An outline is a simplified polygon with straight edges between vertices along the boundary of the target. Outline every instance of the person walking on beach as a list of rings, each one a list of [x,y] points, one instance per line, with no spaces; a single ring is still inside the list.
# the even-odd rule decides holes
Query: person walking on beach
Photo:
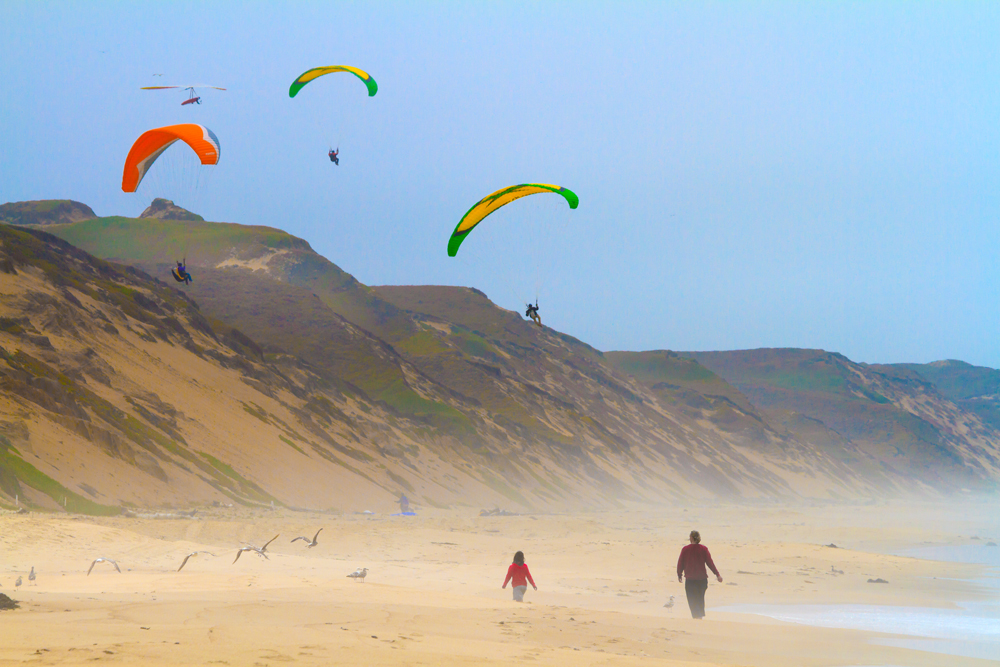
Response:
[[[706,566],[716,575],[717,580],[721,583],[723,579],[715,565],[707,547],[700,544],[701,540],[700,533],[696,530],[692,530],[689,537],[690,544],[682,548],[677,565],[678,582],[684,582],[686,594],[692,617],[696,619],[702,619],[705,615],[705,595],[708,585],[708,577]]]
[[[524,561],[524,555],[522,551],[517,551],[514,556],[512,564],[509,566],[507,574],[502,586],[502,590],[506,588],[508,582],[512,582],[513,600],[519,602],[523,602],[523,597],[527,587],[527,582],[530,582],[534,590],[537,591],[537,587],[527,566]]]

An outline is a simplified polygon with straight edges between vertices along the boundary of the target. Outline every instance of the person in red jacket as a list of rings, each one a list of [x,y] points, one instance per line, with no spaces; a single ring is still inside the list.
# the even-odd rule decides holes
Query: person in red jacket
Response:
[[[689,537],[690,544],[682,548],[677,565],[678,582],[684,581],[687,598],[692,617],[696,619],[702,619],[705,615],[705,595],[708,585],[708,577],[706,566],[716,575],[717,580],[721,583],[723,579],[713,561],[708,548],[700,544],[700,532],[692,530]]]
[[[513,600],[519,602],[523,602],[523,597],[527,587],[527,582],[531,583],[533,589],[537,591],[537,587],[534,582],[527,565],[524,562],[524,555],[522,551],[517,551],[514,556],[512,564],[509,566],[507,574],[502,586],[502,590],[506,588],[508,582],[512,582]]]

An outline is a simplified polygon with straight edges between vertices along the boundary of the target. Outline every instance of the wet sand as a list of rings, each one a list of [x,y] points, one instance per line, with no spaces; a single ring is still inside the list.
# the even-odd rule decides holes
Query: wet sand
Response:
[[[999,537],[983,534],[971,506],[898,503],[794,508],[726,505],[578,514],[478,517],[476,509],[420,509],[416,517],[320,514],[228,508],[199,510],[195,518],[98,518],[37,514],[0,514],[0,590],[21,602],[19,610],[1,612],[0,664],[114,664],[341,665],[446,665],[531,663],[553,665],[941,665],[984,665],[988,662],[870,643],[878,633],[802,626],[750,615],[719,612],[714,608],[740,604],[869,604],[949,608],[985,594],[973,585],[954,580],[981,577],[982,566],[942,563],[881,554],[901,548]],[[726,581],[709,585],[706,620],[691,620],[675,570],[677,554],[692,528],[699,529]],[[514,550],[523,550],[539,588],[518,605],[500,585]],[[240,542],[261,544],[280,532],[265,560],[249,552],[233,563]],[[97,555],[116,559],[124,572],[99,562],[89,577],[85,572]],[[176,571],[186,553],[204,549],[220,555],[192,558],[181,572]],[[292,538],[312,535],[322,526],[318,547],[309,549]],[[345,576],[361,566],[370,568],[365,584]],[[30,586],[26,575],[32,565],[38,573],[37,585]],[[889,584],[869,584],[868,578],[888,579]],[[25,585],[13,591],[18,573]],[[673,594],[674,608],[662,607]]]

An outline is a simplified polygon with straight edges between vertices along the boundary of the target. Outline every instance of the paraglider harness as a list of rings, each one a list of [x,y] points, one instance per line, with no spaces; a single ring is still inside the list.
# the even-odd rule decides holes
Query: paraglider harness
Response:
[[[192,278],[186,269],[186,257],[183,261],[178,261],[176,268],[172,268],[172,275],[176,281],[188,284],[192,282]]]
[[[538,314],[539,307],[538,307],[537,298],[535,304],[530,303],[526,304],[527,308],[525,312],[525,316],[531,318],[540,328],[542,325],[540,318]]]
[[[332,163],[333,161],[339,167],[339,157],[338,159],[339,151],[339,146],[337,150],[330,149],[328,155]]]

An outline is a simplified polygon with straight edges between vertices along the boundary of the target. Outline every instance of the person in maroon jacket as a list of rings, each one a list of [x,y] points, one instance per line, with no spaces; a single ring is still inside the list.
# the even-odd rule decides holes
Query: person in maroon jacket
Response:
[[[705,615],[705,595],[708,585],[708,577],[706,566],[716,575],[717,580],[721,583],[723,579],[713,561],[708,548],[700,544],[700,532],[692,530],[689,537],[690,544],[682,548],[677,565],[678,582],[684,581],[687,598],[692,617],[696,619],[702,619]]]
[[[505,589],[508,582],[512,582],[513,600],[519,602],[523,602],[523,597],[527,587],[527,582],[531,583],[533,589],[537,591],[537,587],[524,560],[524,555],[522,551],[517,551],[514,556],[512,564],[509,566],[507,574],[501,589]]]

